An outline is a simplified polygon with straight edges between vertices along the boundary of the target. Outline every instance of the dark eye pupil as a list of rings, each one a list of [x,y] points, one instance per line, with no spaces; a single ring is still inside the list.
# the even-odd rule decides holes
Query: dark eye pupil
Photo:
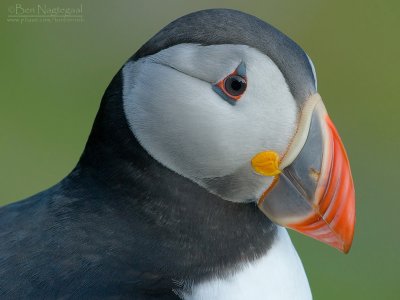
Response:
[[[233,96],[238,96],[244,93],[245,90],[247,85],[246,82],[246,80],[242,77],[237,75],[233,75],[226,78],[225,83],[225,88],[228,93]]]
[[[242,83],[241,82],[237,80],[233,80],[231,83],[231,88],[236,91],[239,91],[241,89],[242,85]]]

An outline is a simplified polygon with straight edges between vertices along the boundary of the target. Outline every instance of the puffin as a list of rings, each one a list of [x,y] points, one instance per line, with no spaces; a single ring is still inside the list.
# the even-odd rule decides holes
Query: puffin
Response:
[[[228,300],[245,299],[313,299],[303,266],[287,232],[287,227],[347,253],[352,243],[355,220],[355,193],[348,157],[339,135],[317,91],[317,77],[312,61],[294,41],[266,22],[243,12],[227,9],[209,9],[188,14],[170,23],[149,40],[122,66],[106,89],[85,148],[75,168],[57,184],[24,200],[0,208],[0,295],[2,299],[207,299]]]

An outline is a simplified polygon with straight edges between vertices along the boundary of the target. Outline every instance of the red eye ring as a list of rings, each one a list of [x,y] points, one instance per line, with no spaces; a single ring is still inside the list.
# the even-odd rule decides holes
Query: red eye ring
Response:
[[[214,85],[214,90],[221,96],[226,100],[232,101],[236,102],[239,101],[241,97],[245,91],[247,87],[247,79],[244,73],[245,68],[242,62],[236,70]]]

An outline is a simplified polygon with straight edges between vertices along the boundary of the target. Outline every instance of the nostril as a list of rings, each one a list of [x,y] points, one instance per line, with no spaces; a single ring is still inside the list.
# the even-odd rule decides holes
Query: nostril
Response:
[[[309,171],[309,176],[317,182],[318,182],[319,178],[321,173],[315,169],[314,168],[310,168]]]

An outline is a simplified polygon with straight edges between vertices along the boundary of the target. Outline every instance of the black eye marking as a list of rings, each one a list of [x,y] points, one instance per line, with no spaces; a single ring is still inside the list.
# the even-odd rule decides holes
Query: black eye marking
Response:
[[[215,84],[213,86],[214,91],[218,93],[221,97],[229,102],[229,103],[234,104],[239,100],[246,90],[247,86],[247,80],[245,72],[245,64],[242,62],[236,69],[236,70]]]

